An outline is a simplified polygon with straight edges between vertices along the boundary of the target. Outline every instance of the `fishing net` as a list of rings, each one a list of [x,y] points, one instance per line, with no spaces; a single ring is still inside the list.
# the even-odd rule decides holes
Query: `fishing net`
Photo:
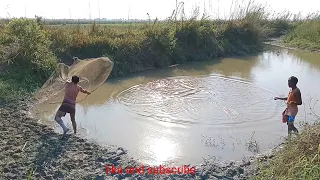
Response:
[[[38,101],[40,103],[59,95],[64,92],[65,82],[71,81],[72,76],[76,75],[80,77],[80,80],[78,84],[91,93],[100,87],[106,81],[112,70],[114,63],[110,59],[105,57],[95,58],[90,59],[80,60],[78,58],[74,58],[74,62],[70,67],[62,63],[59,63],[56,69],[42,87],[35,95],[35,97]],[[62,103],[60,102],[52,102],[49,104]],[[83,101],[86,97],[81,100],[77,100],[77,102]]]

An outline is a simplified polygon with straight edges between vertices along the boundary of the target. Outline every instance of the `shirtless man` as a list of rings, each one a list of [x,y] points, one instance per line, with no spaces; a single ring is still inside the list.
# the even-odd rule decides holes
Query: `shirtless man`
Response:
[[[298,133],[298,129],[294,126],[294,121],[296,116],[298,112],[298,106],[301,105],[302,105],[302,101],[300,89],[297,87],[298,79],[295,77],[293,76],[288,79],[288,85],[290,89],[288,96],[288,97],[283,98],[277,97],[275,97],[275,100],[283,100],[287,101],[287,107],[283,113],[283,122],[288,124],[288,135],[290,135],[293,130],[296,133]]]
[[[90,95],[91,93],[79,86],[78,83],[80,79],[78,76],[73,76],[72,78],[72,82],[68,82],[66,83],[64,100],[63,100],[62,104],[58,110],[55,116],[55,121],[62,127],[64,134],[63,132],[64,137],[69,130],[64,124],[61,118],[62,117],[64,117],[68,112],[70,115],[71,121],[73,126],[74,134],[76,134],[76,128],[75,113],[76,99],[79,92],[81,92]]]

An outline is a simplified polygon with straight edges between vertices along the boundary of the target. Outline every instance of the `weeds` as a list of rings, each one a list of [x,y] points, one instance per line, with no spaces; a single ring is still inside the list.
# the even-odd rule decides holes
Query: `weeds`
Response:
[[[284,39],[284,42],[290,46],[297,47],[302,49],[313,50],[320,50],[320,21],[319,17],[313,19],[302,22],[298,22],[292,30],[287,34],[286,35]]]
[[[279,152],[271,161],[268,167],[262,169],[261,174],[256,179],[271,179],[275,178],[280,179],[319,179],[320,175],[320,155],[319,151],[320,139],[320,125],[318,124],[316,125],[310,125],[297,137],[290,140],[286,142],[284,149]]]
[[[260,153],[260,149],[257,141],[253,139],[255,138],[253,138],[255,133],[256,132],[253,132],[251,137],[249,141],[246,143],[246,147],[248,151],[253,152],[255,154]]]
[[[36,171],[36,167],[35,169],[31,169],[29,173],[28,174],[27,180],[33,180],[34,178],[34,174]]]
[[[0,178],[2,179],[6,178],[5,177],[3,170],[0,170]]]

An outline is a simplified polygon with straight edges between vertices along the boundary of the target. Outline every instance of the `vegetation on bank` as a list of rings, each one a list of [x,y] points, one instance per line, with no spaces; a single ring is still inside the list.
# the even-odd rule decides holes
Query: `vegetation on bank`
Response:
[[[43,84],[51,73],[58,62],[69,64],[73,62],[72,57],[76,56],[82,59],[106,56],[114,61],[114,69],[109,77],[117,77],[148,69],[162,68],[175,64],[180,64],[193,61],[200,61],[228,56],[243,55],[261,51],[263,47],[262,42],[270,37],[278,37],[295,27],[288,21],[288,15],[283,15],[269,20],[269,14],[259,5],[250,4],[243,8],[236,7],[236,11],[229,20],[218,20],[212,21],[206,20],[204,16],[198,21],[199,11],[195,10],[194,16],[188,19],[182,18],[177,21],[178,11],[181,6],[177,6],[176,12],[166,21],[149,21],[144,23],[121,25],[103,25],[98,23],[86,24],[73,24],[49,25],[43,22],[40,16],[35,19],[13,19],[0,21],[0,99],[5,99],[32,92]]]
[[[50,74],[56,65],[57,61],[56,57],[50,49],[52,44],[49,33],[41,28],[36,21],[24,19],[15,19],[0,29],[0,93],[0,99],[5,99],[15,97],[32,91],[41,85]]]
[[[270,161],[266,167],[262,167],[260,173],[257,177],[253,177],[253,179],[281,179],[285,180],[290,179],[320,179],[320,123],[316,124],[307,126],[298,137],[293,137],[285,142],[284,148],[276,154]]]
[[[41,18],[33,19],[13,19],[9,22],[0,26],[0,60],[1,66],[0,71],[1,75],[0,82],[0,99],[7,99],[10,97],[14,97],[22,93],[27,93],[32,92],[43,84],[51,73],[58,62],[63,62],[68,64],[72,63],[72,57],[79,57],[80,59],[106,56],[114,61],[114,68],[110,77],[116,77],[123,76],[146,69],[152,69],[166,67],[173,64],[180,64],[193,61],[199,61],[221,57],[237,55],[243,55],[259,51],[263,48],[262,43],[266,36],[273,31],[270,27],[267,31],[267,27],[268,23],[265,23],[265,17],[259,11],[248,12],[242,17],[234,20],[224,21],[220,21],[196,20],[196,17],[186,20],[177,21],[171,20],[159,23],[155,21],[137,26],[112,26],[100,25],[93,23],[92,25],[50,26],[42,24]]]
[[[319,16],[306,21],[296,23],[294,27],[294,28],[285,35],[284,39],[284,43],[290,46],[302,49],[311,50],[320,50],[320,15],[317,15]]]

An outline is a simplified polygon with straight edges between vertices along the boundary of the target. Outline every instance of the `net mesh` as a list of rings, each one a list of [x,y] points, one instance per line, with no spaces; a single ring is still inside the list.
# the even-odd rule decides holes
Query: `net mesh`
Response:
[[[105,57],[95,58],[90,59],[80,60],[78,58],[74,58],[74,62],[70,67],[62,63],[59,63],[56,69],[45,83],[35,95],[35,97],[38,101],[40,103],[59,95],[60,93],[64,92],[65,82],[69,80],[71,81],[72,76],[76,75],[80,77],[80,80],[78,84],[88,91],[92,92],[105,83],[111,72],[114,64],[109,58]],[[62,103],[60,102],[50,102],[53,103]],[[77,102],[84,100],[77,100]]]

